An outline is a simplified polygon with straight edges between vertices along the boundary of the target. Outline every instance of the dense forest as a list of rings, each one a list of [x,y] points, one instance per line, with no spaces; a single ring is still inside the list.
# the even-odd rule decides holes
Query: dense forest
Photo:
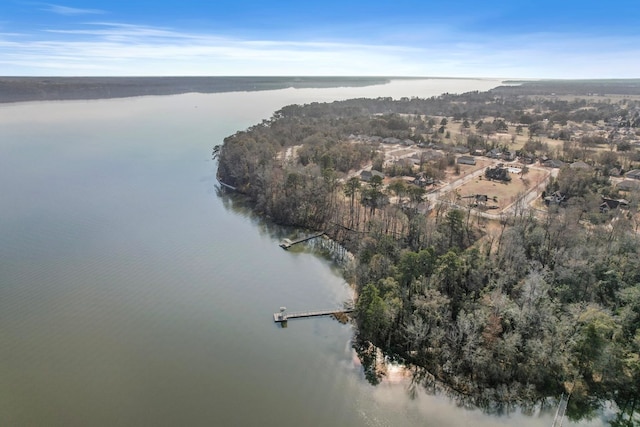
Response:
[[[344,274],[356,287],[357,348],[365,363],[367,376],[373,383],[380,379],[374,361],[378,349],[418,368],[424,384],[437,383],[482,408],[514,403],[525,406],[570,393],[568,416],[574,418],[593,416],[603,406],[615,402],[617,414],[611,425],[640,425],[640,242],[638,232],[638,193],[622,193],[609,182],[610,169],[629,170],[640,162],[636,148],[610,136],[595,138],[591,136],[570,137],[574,123],[613,124],[633,136],[640,125],[640,102],[627,99],[591,98],[557,99],[558,87],[535,85],[528,94],[526,85],[458,95],[446,94],[428,99],[363,99],[282,107],[271,119],[231,136],[214,148],[219,180],[245,194],[257,212],[277,223],[324,231],[354,254],[356,261]],[[586,161],[594,168],[582,172],[563,168],[546,191],[564,193],[565,203],[549,205],[543,215],[523,205],[496,221],[489,221],[451,204],[426,202],[424,188],[396,178],[383,185],[383,179],[375,174],[367,183],[353,173],[368,164],[390,177],[392,170],[381,162],[378,139],[357,136],[392,137],[455,152],[456,147],[491,149],[497,145],[489,136],[507,124],[530,135],[520,154]],[[455,163],[448,153],[442,158],[421,161],[417,167],[404,173],[436,178]],[[629,208],[623,212],[596,212],[602,197],[629,197]],[[542,134],[564,141],[560,148],[549,148],[537,138]],[[453,124],[469,130],[455,140],[446,134]],[[635,82],[625,82],[622,92]]]

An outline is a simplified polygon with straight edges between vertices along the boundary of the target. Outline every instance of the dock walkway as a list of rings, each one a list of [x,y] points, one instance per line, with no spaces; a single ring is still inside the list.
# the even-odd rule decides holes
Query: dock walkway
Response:
[[[552,427],[562,427],[570,395],[565,396],[565,394],[562,394],[558,406],[555,417],[553,421]]]
[[[292,246],[312,239],[323,236],[326,232],[324,231],[318,233],[305,237],[292,241],[289,239],[283,239],[279,246],[283,248],[284,250],[288,249]]]
[[[333,309],[329,310],[323,310],[311,311],[297,312],[287,313],[282,310],[278,313],[274,313],[274,322],[279,323],[285,322],[290,319],[303,318],[315,317],[332,315],[337,314],[343,314],[350,313],[354,311],[353,309]]]

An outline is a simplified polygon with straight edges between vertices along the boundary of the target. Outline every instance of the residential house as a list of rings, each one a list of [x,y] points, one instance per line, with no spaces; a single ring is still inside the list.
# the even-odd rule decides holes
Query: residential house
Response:
[[[627,192],[636,190],[640,190],[640,182],[637,180],[632,180],[626,179],[616,185],[616,188],[622,191],[627,191]]]
[[[382,178],[384,178],[384,174],[378,171],[374,170],[365,170],[361,172],[360,177],[361,180],[366,182],[370,182],[373,177],[374,176],[378,176]]]
[[[515,151],[506,151],[501,154],[501,159],[507,161],[511,161],[515,160],[517,156]]]
[[[435,184],[435,180],[431,177],[425,177],[424,175],[420,175],[414,179],[413,184],[414,184],[420,187],[424,187]]]
[[[500,158],[501,154],[501,150],[497,148],[493,148],[486,154],[488,158],[496,159]]]
[[[476,165],[476,161],[474,157],[472,156],[461,156],[457,158],[457,162],[458,164],[471,165]]]
[[[550,205],[560,205],[565,203],[566,201],[566,195],[558,191],[556,191],[550,195],[545,196],[544,198],[544,202],[547,206]]]
[[[565,163],[559,160],[555,159],[548,159],[542,163],[543,166],[551,168],[562,168],[565,164]]]
[[[592,168],[591,166],[584,162],[580,161],[577,161],[572,163],[568,166],[572,169],[577,170],[591,170]]]
[[[451,151],[455,153],[461,154],[465,154],[469,153],[469,151],[468,147],[462,146],[454,146]]]
[[[613,199],[602,197],[602,202],[599,208],[601,213],[606,213],[612,210],[620,208],[629,208],[629,202],[624,199]]]
[[[626,177],[631,179],[640,180],[640,169],[633,169],[635,170],[631,170],[625,174],[625,178]]]

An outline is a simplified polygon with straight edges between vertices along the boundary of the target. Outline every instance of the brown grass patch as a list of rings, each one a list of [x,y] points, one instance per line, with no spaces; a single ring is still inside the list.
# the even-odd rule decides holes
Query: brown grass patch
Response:
[[[509,182],[491,181],[481,177],[475,179],[456,188],[458,195],[463,197],[478,194],[486,194],[489,198],[487,205],[497,205],[499,209],[491,211],[498,213],[502,211],[516,201],[518,194],[524,194],[541,182],[548,176],[549,172],[544,170],[531,169],[522,180],[518,174],[510,174],[512,180]],[[473,202],[473,199],[460,199],[458,203],[464,204]],[[495,196],[497,202],[492,201]]]

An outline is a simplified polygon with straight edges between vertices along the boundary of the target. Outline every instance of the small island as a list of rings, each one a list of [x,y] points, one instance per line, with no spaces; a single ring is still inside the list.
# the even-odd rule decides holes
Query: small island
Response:
[[[452,392],[465,402],[497,412],[512,404],[524,407],[568,395],[567,414],[572,420],[590,416],[609,403],[616,411],[615,425],[637,425],[640,412],[640,81],[636,80],[524,82],[487,91],[420,99],[364,99],[287,106],[276,112],[272,118],[226,138],[214,151],[220,181],[247,196],[256,212],[276,223],[322,232],[354,254],[355,264],[343,272],[359,294],[354,313],[357,329],[356,347],[363,359],[367,378],[374,384],[381,378],[375,363],[380,352],[415,367],[422,384]]]

